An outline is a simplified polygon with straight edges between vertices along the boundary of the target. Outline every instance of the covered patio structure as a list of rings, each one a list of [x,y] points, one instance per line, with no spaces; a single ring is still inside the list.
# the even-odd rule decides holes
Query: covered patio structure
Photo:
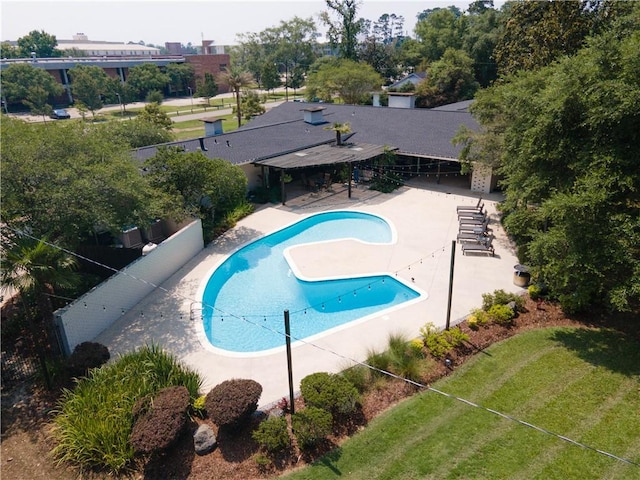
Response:
[[[353,143],[346,141],[339,145],[332,141],[301,149],[257,159],[250,163],[263,168],[262,178],[266,178],[264,174],[265,167],[280,172],[280,179],[282,206],[286,203],[285,176],[288,170],[305,169],[330,165],[347,164],[349,169],[348,176],[348,197],[351,198],[351,189],[353,178],[353,165],[362,162],[367,162],[387,152],[396,151],[396,147],[385,146],[361,143]]]

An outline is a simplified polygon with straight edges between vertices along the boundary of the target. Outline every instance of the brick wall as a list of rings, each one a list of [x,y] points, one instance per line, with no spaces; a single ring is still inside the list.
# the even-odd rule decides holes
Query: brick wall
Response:
[[[219,73],[230,67],[230,56],[227,54],[218,54],[214,55],[186,55],[185,57],[186,63],[193,64],[196,81],[202,81],[205,73],[210,73],[215,76]],[[228,89],[222,85],[218,85],[218,93],[227,93]]]

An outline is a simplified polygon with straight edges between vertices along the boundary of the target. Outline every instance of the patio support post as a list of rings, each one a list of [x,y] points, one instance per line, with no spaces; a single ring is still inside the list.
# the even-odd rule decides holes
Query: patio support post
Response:
[[[284,310],[284,319],[285,325],[286,345],[287,363],[288,373],[289,393],[290,403],[290,412],[292,416],[295,412],[294,401],[293,376],[292,371],[291,346],[290,326],[289,315],[289,309]]]
[[[448,296],[448,302],[447,309],[446,324],[445,329],[449,331],[450,325],[450,320],[452,297],[453,284],[454,268],[455,257],[456,241],[453,239],[452,244],[451,258],[450,269],[449,289]]]
[[[281,169],[280,173],[281,185],[281,194],[282,204],[284,207],[286,199],[285,186],[285,170]]]
[[[348,182],[348,198],[351,198],[351,190],[352,180],[353,170],[353,166],[352,162],[348,162],[349,167]]]

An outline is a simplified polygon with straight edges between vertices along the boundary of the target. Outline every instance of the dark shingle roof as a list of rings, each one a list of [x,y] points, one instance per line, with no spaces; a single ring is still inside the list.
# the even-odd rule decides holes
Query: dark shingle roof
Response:
[[[235,131],[213,137],[204,137],[205,154],[211,158],[222,158],[234,164],[241,164],[330,142],[335,138],[335,132],[324,128],[335,122],[351,124],[352,142],[379,145],[392,145],[398,149],[398,153],[408,153],[432,158],[457,159],[460,148],[451,144],[451,140],[462,124],[475,130],[480,127],[465,109],[406,109],[383,107],[323,104],[325,124],[312,125],[305,122],[303,109],[318,105],[300,102],[287,102],[272,109]],[[167,145],[182,146],[188,152],[200,149],[199,139],[176,142]],[[157,146],[138,149],[135,153],[136,158],[143,160],[154,156]]]

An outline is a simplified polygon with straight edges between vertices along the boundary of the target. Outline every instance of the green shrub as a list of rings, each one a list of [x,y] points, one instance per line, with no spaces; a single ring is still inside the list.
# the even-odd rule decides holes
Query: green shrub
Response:
[[[346,377],[339,375],[334,375],[324,372],[319,372],[307,376],[301,380],[300,388],[302,396],[307,406],[311,406],[323,409],[335,415],[347,415],[353,413],[356,409],[360,399],[359,394],[357,390],[352,383],[348,381]]]
[[[158,90],[151,90],[147,95],[145,99],[146,103],[156,103],[159,105],[163,102],[164,98],[164,96],[162,92]]]
[[[148,395],[154,396],[162,388],[181,385],[186,387],[192,400],[196,398],[202,381],[198,374],[183,366],[171,355],[152,345],[123,356],[116,361],[99,369],[90,370],[88,377],[81,379],[73,390],[65,390],[57,408],[52,432],[57,443],[52,452],[58,463],[66,462],[84,469],[98,468],[107,470],[114,474],[120,473],[128,468],[135,454],[129,440],[134,422],[133,407],[136,401]]]
[[[495,322],[499,324],[510,324],[515,315],[515,313],[512,308],[507,305],[495,304],[490,307],[488,313],[489,317]]]
[[[408,345],[409,347],[410,352],[417,358],[421,358],[423,355],[424,344],[423,340],[419,338],[415,338],[415,339],[410,340]]]
[[[158,453],[166,450],[176,442],[184,431],[187,421],[187,412],[189,405],[189,391],[183,386],[175,386],[161,389],[151,403],[150,409],[135,422],[130,437],[130,441],[135,453],[148,454]]]
[[[476,330],[481,326],[485,325],[490,322],[490,318],[487,312],[481,309],[474,309],[471,313],[467,318],[467,324],[471,329]]]
[[[542,290],[540,286],[535,284],[532,284],[528,286],[528,293],[529,297],[533,300],[536,300],[541,297],[542,293]]]
[[[258,382],[248,379],[231,379],[223,382],[215,387],[206,395],[205,406],[209,416],[215,424],[222,428],[229,428],[234,429],[239,427],[249,420],[252,413],[256,411],[259,399],[262,392],[262,387]]]
[[[331,432],[332,422],[332,415],[326,410],[310,406],[292,415],[292,428],[297,440],[299,447],[304,450],[313,447],[328,436]]]
[[[360,393],[364,393],[366,391],[371,379],[371,370],[363,365],[357,365],[343,370],[340,374],[348,380]]]
[[[234,227],[237,223],[240,220],[251,214],[255,209],[253,204],[245,200],[229,211],[220,216],[216,216],[216,219],[214,223],[214,235],[218,235]]]
[[[524,300],[521,295],[513,293],[508,293],[501,289],[495,290],[493,294],[482,294],[483,302],[482,309],[487,313],[493,305],[505,305],[512,301],[516,303],[517,308],[520,310],[524,307]]]
[[[206,414],[206,406],[205,408],[206,395],[202,395],[194,400],[192,406],[192,408],[193,414],[201,418],[205,418]]]
[[[267,456],[263,454],[258,453],[253,457],[259,470],[262,472],[266,472],[269,467],[273,464],[272,460]]]
[[[290,439],[287,427],[287,420],[283,417],[271,417],[260,423],[258,427],[252,434],[253,439],[259,444],[262,449],[269,453],[276,453],[281,451],[290,446]]]
[[[432,355],[437,358],[441,358],[454,349],[469,339],[468,335],[464,334],[458,327],[454,327],[449,330],[444,330],[440,331],[431,323],[427,323],[422,327],[420,331],[424,341],[425,346]]]

